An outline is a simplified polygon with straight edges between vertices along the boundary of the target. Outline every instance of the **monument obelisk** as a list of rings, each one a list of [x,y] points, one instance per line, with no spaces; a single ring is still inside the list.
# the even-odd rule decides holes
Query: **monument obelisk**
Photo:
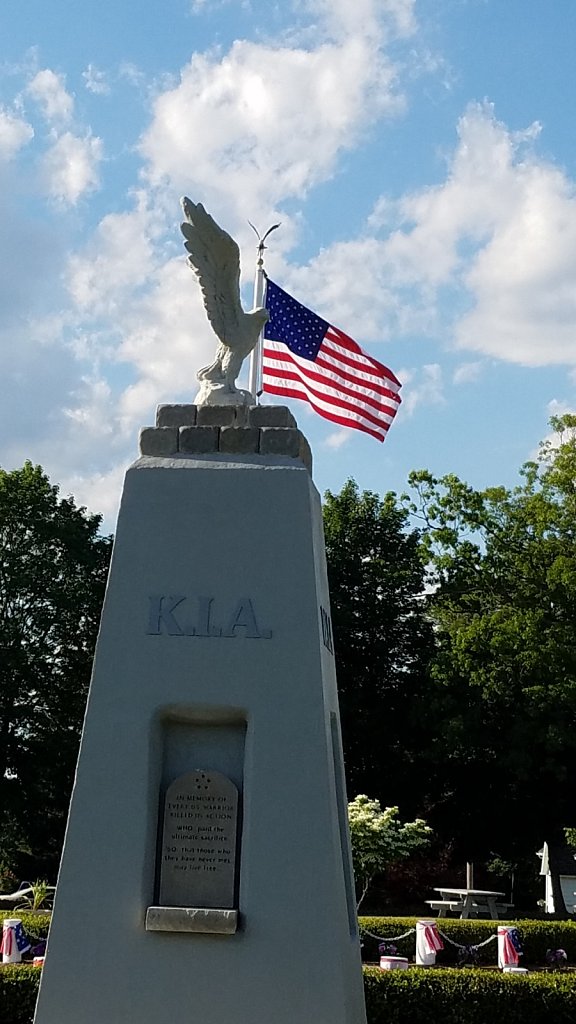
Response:
[[[205,371],[197,404],[159,406],[155,425],[140,432],[140,457],[126,475],[35,1024],[150,1024],[168,1020],[222,1024],[365,1024],[365,1015],[347,821],[345,790],[320,500],[312,481],[310,449],[287,408],[253,405],[247,393],[236,391],[231,361],[221,344],[216,361]],[[208,214],[190,204],[191,218]]]

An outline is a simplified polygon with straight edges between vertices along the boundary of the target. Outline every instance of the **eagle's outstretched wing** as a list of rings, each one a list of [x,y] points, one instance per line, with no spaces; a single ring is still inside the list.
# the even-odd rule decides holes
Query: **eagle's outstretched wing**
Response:
[[[181,202],[186,220],[180,226],[185,239],[185,247],[189,254],[188,261],[198,277],[208,318],[217,336],[222,343],[233,346],[239,324],[244,315],[240,299],[240,255],[238,246],[228,233],[221,229],[200,203],[195,205],[185,196]]]

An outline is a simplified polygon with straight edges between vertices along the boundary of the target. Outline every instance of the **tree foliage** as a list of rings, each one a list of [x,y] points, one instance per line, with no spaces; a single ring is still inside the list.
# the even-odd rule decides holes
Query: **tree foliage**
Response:
[[[421,818],[402,824],[398,818],[399,808],[395,806],[382,809],[378,800],[371,799],[365,795],[358,795],[348,806],[348,814],[354,872],[357,885],[360,895],[358,907],[362,901],[374,876],[384,872],[391,866],[409,857],[412,853],[428,844],[432,835],[432,831]]]
[[[425,567],[421,556],[419,532],[408,529],[408,515],[391,492],[381,498],[369,491],[360,492],[354,480],[349,480],[338,495],[326,492],[324,504],[324,523],[348,792],[372,791],[383,803],[398,802],[412,814],[420,801],[412,768],[420,740],[426,685],[426,667],[433,645],[432,629],[425,613],[423,598]]]
[[[72,498],[61,498],[41,469],[27,462],[23,468],[9,472],[0,469],[0,857],[22,873],[55,875],[72,782],[81,725],[112,542],[98,535],[101,519],[76,506]]]
[[[424,470],[410,475],[415,497],[410,508],[422,523],[424,552],[429,566],[429,612],[435,622],[437,650],[432,666],[431,717],[437,731],[426,751],[432,823],[446,833],[451,829],[466,856],[480,855],[498,840],[498,849],[509,855],[552,836],[571,815],[576,781],[576,417],[567,416],[551,421],[557,436],[542,443],[538,458],[523,465],[519,484],[515,488],[491,487],[479,492],[452,475],[437,479]]]

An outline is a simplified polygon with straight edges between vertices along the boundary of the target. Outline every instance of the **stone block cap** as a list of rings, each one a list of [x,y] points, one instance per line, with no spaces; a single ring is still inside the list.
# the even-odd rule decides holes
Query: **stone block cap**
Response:
[[[140,454],[144,456],[169,457],[176,455],[190,456],[199,454],[222,453],[240,455],[282,456],[300,459],[312,473],[312,455],[307,440],[298,428],[294,417],[288,408],[283,406],[201,406],[182,404],[158,405],[156,416],[156,426],[141,428],[139,442]]]

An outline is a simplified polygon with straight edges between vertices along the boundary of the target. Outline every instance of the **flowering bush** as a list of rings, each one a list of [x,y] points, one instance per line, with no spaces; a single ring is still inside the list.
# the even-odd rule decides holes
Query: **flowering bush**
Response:
[[[374,800],[365,795],[358,795],[348,806],[348,812],[354,872],[360,897],[358,903],[359,907],[367,891],[371,880],[377,874],[384,871],[393,864],[408,857],[413,852],[429,843],[432,833],[431,829],[422,818],[402,824],[398,817],[399,807],[389,807],[382,809],[378,800]]]

